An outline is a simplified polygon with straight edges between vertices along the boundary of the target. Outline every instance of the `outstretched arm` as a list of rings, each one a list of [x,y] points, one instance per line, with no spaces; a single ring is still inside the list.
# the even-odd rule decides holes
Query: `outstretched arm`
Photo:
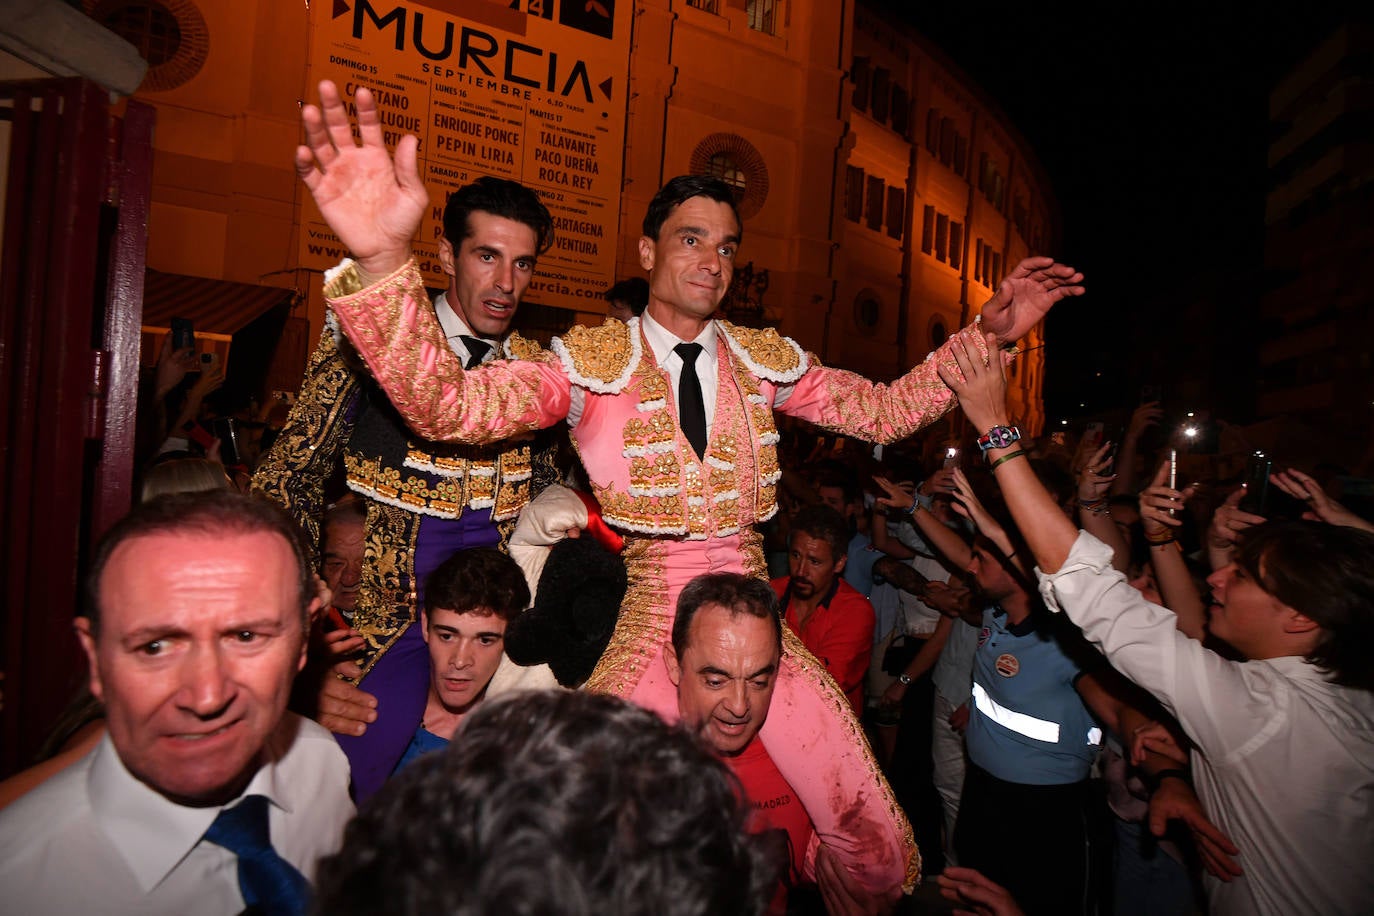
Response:
[[[911,435],[940,418],[955,402],[943,380],[944,372],[956,372],[952,338],[905,375],[890,384],[875,384],[856,374],[820,366],[812,356],[813,367],[774,403],[778,410],[837,432],[876,443],[893,443]],[[1043,318],[1052,305],[1064,297],[1082,294],[1081,274],[1048,258],[1027,258],[1003,280],[996,295],[982,308],[981,329],[996,336],[985,341],[977,323],[968,330],[967,344],[985,357],[985,347],[1013,343]]]
[[[1018,445],[1014,443],[1007,448],[991,449],[987,453],[1007,505],[1042,572],[1053,572],[1059,569],[1078,535],[1078,529],[1062,514],[1053,498],[1040,482]],[[1005,361],[999,358],[991,364],[977,358],[970,330],[964,330],[953,341],[957,368],[953,372],[941,367],[941,377],[957,396],[975,431],[981,434],[994,427],[1011,425],[1006,399]]]
[[[1295,469],[1289,469],[1273,475],[1270,480],[1279,489],[1289,495],[1306,503],[1307,508],[1302,517],[1306,519],[1321,521],[1333,525],[1357,528],[1362,530],[1374,532],[1374,524],[1362,518],[1328,496],[1318,482],[1308,475]]]
[[[1205,638],[1206,606],[1198,592],[1173,532],[1182,525],[1182,519],[1170,511],[1182,509],[1184,503],[1192,494],[1192,487],[1180,492],[1166,487],[1167,465],[1162,463],[1151,483],[1140,495],[1139,509],[1145,536],[1150,545],[1150,563],[1154,570],[1163,604],[1177,615],[1179,630],[1194,639],[1201,640]]]
[[[1114,477],[1112,470],[1113,460],[1109,453],[1111,442],[1104,442],[1084,463],[1077,473],[1077,490],[1078,520],[1083,529],[1101,540],[1113,550],[1113,567],[1124,572],[1129,567],[1130,553],[1129,544],[1111,516],[1107,493]]]
[[[326,80],[320,84],[321,107],[306,106],[301,115],[307,143],[296,150],[296,168],[328,223],[354,256],[354,262],[326,283],[325,295],[347,335],[408,426],[423,439],[479,444],[499,441],[555,423],[568,415],[569,383],[554,358],[495,363],[467,374],[446,343],[409,250],[429,199],[417,172],[416,139],[409,135],[398,143],[394,161],[384,145],[376,103],[367,89],[358,89],[354,98],[361,144],[354,142],[347,113],[335,86]]]

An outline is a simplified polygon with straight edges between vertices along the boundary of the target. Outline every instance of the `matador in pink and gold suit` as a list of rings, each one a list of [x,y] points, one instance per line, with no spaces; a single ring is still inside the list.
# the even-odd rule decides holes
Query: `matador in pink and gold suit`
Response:
[[[954,362],[947,345],[892,385],[874,384],[852,373],[826,368],[792,341],[770,330],[750,330],[717,321],[718,393],[707,449],[700,460],[681,430],[668,380],[645,341],[638,319],[573,330],[540,359],[494,363],[466,372],[445,344],[413,263],[365,289],[350,265],[329,280],[325,294],[343,327],[402,416],[423,438],[484,444],[554,424],[575,414],[571,435],[608,523],[624,534],[630,585],[613,638],[586,686],[628,698],[675,720],[676,695],[660,656],[670,637],[677,593],[691,578],[704,573],[730,571],[766,576],[756,525],[775,514],[778,467],[774,408],[840,433],[878,442],[896,442],[931,422],[951,406],[954,397],[936,374],[937,361]],[[803,802],[820,836],[873,891],[915,884],[921,861],[909,826],[880,771],[846,699],[820,665],[785,629],[783,665],[762,739],[781,771]]]

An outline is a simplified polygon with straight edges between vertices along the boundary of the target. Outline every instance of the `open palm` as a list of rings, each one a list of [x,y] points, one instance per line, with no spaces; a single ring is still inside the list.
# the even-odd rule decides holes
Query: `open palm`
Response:
[[[323,81],[319,87],[321,106],[306,105],[301,111],[306,143],[296,149],[296,168],[330,227],[369,275],[385,275],[397,269],[409,258],[410,243],[418,229],[430,200],[419,177],[417,161],[418,139],[409,134],[397,144],[394,161],[384,143],[376,102],[369,91],[360,87],[354,97],[361,145],[354,141],[345,107],[333,82]]]
[[[1084,291],[1081,273],[1048,257],[1035,257],[1022,260],[1002,281],[996,294],[982,307],[982,325],[984,330],[996,334],[1000,346],[1011,344],[1023,336],[1040,321],[1054,304],[1065,297],[1081,295]]]

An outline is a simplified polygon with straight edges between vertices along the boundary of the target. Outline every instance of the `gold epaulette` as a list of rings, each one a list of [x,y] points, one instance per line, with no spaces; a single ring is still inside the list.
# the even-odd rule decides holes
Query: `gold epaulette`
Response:
[[[637,319],[632,319],[628,324],[609,318],[604,324],[596,327],[574,326],[561,337],[553,339],[552,348],[560,360],[570,380],[575,384],[597,393],[617,393],[628,383],[641,355],[640,337]]]
[[[717,324],[735,355],[759,378],[779,384],[789,384],[797,381],[807,370],[809,363],[805,353],[797,343],[770,328],[755,329],[735,326],[725,321],[718,321]]]
[[[508,358],[520,360],[537,359],[544,351],[542,347],[537,341],[522,337],[518,332],[512,331],[504,341],[504,348]]]

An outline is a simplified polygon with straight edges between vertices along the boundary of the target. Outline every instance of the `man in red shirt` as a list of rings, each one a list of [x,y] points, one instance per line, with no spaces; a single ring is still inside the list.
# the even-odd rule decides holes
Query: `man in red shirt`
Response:
[[[785,832],[790,858],[785,887],[816,882],[830,912],[845,914],[875,912],[884,903],[867,894],[847,869],[860,869],[863,862],[845,866],[828,847],[819,845],[805,810],[766,752],[763,742],[755,739],[768,714],[781,659],[782,632],[772,592],[765,583],[737,573],[701,575],[687,584],[679,598],[669,650],[664,654],[669,676],[677,690],[679,711],[684,722],[737,774],[753,812],[749,829],[756,833],[774,830]],[[785,910],[786,889],[780,886],[769,912]]]
[[[776,579],[771,582],[784,612],[786,623],[824,666],[850,702],[856,714],[863,712],[863,685],[872,652],[875,617],[870,601],[841,578],[846,562],[849,533],[845,519],[830,506],[816,505],[803,508],[793,520],[789,551],[790,576]]]

